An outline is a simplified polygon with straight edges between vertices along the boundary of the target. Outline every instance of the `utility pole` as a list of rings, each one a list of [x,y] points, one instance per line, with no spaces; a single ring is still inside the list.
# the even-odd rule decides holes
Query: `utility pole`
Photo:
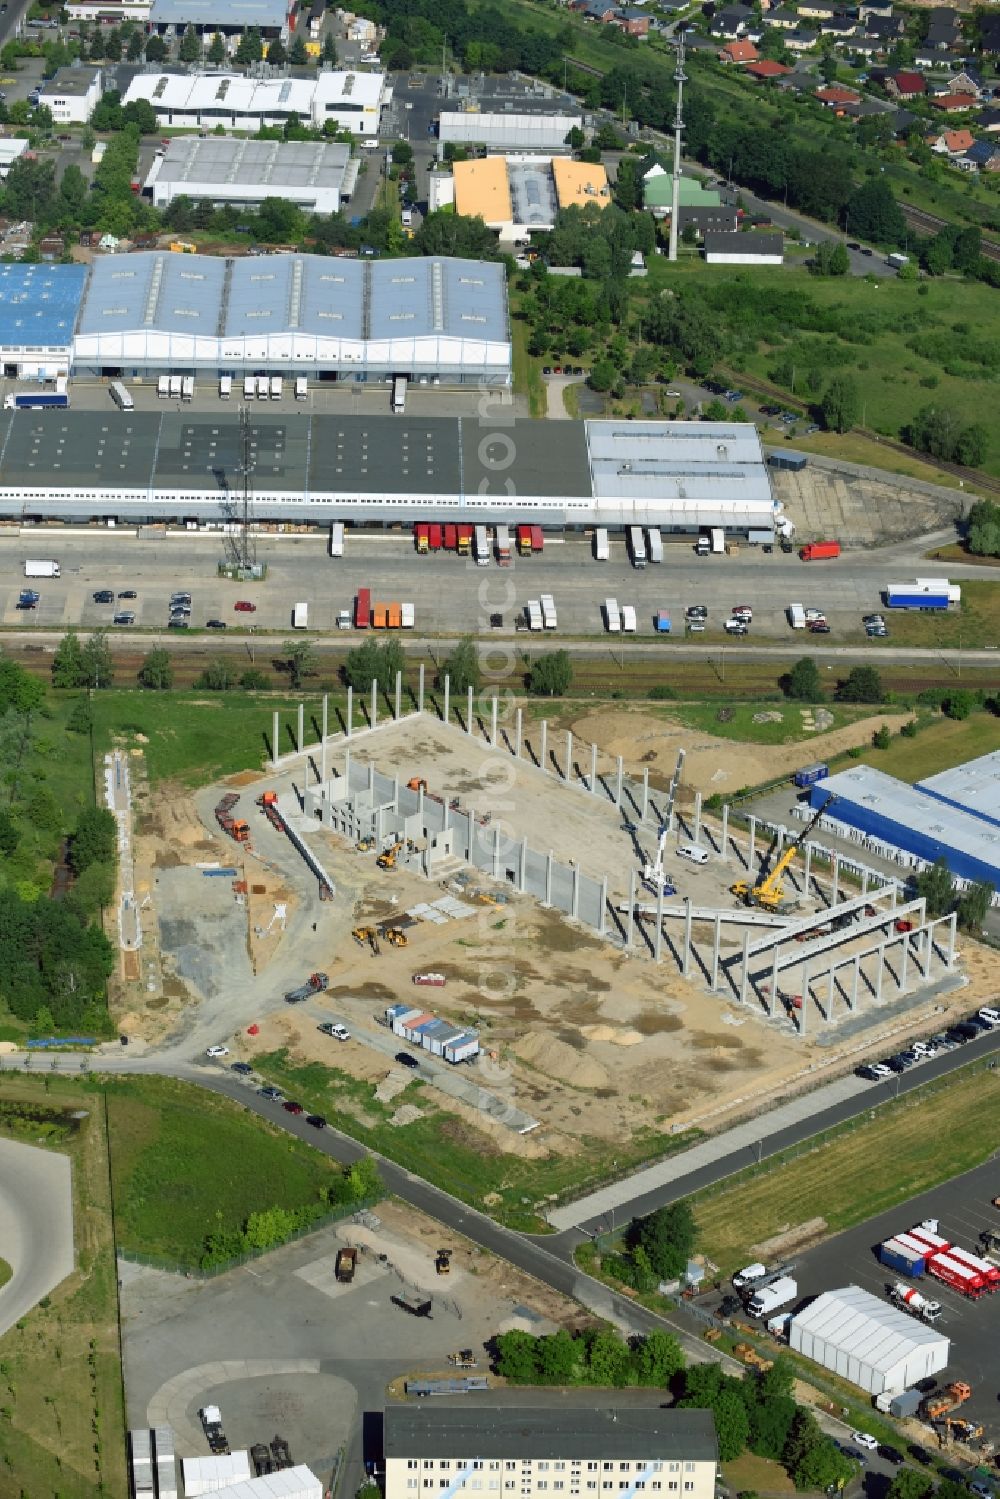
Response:
[[[678,228],[681,170],[683,125],[682,102],[683,85],[686,80],[684,69],[684,33],[682,27],[677,34],[677,59],[674,78],[677,88],[677,95],[674,128],[674,149],[671,218],[669,238],[668,260],[675,263],[678,258]]]

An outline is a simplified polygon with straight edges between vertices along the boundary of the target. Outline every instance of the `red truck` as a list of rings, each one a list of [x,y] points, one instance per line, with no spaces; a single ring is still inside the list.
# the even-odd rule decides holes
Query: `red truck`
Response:
[[[441,550],[442,546],[442,526],[439,524],[431,523],[428,528],[429,536],[429,545],[432,552]]]
[[[366,629],[370,627],[371,621],[371,597],[370,590],[366,588],[358,589],[355,601],[355,627],[359,629]]]
[[[820,560],[838,558],[841,554],[841,544],[836,541],[821,541],[806,544],[800,550],[800,559],[804,561]]]
[[[443,526],[443,545],[445,550],[452,552],[457,551],[457,525],[448,523]]]

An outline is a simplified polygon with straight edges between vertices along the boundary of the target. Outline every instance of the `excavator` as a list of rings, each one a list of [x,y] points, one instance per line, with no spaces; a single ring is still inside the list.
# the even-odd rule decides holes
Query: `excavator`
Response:
[[[744,879],[730,887],[732,893],[749,906],[757,906],[770,911],[776,911],[781,908],[784,898],[782,878],[799,848],[803,846],[828,807],[835,799],[831,793],[814,814],[801,833],[786,848],[772,870],[755,885]]]
[[[395,869],[397,865],[397,858],[403,847],[403,841],[398,841],[377,856],[376,861],[377,867],[386,871]]]

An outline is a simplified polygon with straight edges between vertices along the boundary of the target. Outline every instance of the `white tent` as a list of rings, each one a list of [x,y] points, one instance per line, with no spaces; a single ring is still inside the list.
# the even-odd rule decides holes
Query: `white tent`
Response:
[[[949,1338],[855,1286],[821,1293],[810,1305],[792,1318],[789,1329],[789,1346],[872,1394],[897,1393],[947,1366],[949,1354]]]

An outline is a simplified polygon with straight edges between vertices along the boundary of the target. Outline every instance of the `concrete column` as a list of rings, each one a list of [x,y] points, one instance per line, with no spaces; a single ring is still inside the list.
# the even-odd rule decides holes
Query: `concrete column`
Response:
[[[393,778],[392,803],[393,811],[399,813],[399,778],[397,773]]]
[[[663,910],[664,898],[663,883],[658,881],[656,904],[656,925],[654,943],[654,955],[657,965],[661,960],[663,931]]]
[[[375,779],[375,770],[374,763],[369,763],[366,768],[367,772],[367,788],[370,793],[374,793]]]
[[[547,720],[542,719],[540,725],[540,740],[539,763],[540,767],[543,771],[547,771],[547,737],[548,725]]]
[[[566,731],[566,738],[565,767],[565,780],[568,785],[572,780],[572,771],[573,737],[571,731]]]
[[[470,685],[467,691],[467,706],[466,729],[467,734],[471,735],[473,732],[473,715],[474,689]]]
[[[320,778],[321,784],[325,784],[327,777],[327,767],[328,711],[329,699],[328,694],[324,694],[322,700]]]
[[[802,966],[802,1007],[800,1011],[800,1034],[805,1036],[808,1026],[808,1012],[810,1000],[809,995],[809,965],[807,960]]]
[[[376,850],[381,849],[383,833],[383,809],[381,805],[376,808],[375,815],[375,826]]]
[[[304,747],[304,703],[300,701],[297,706],[297,753],[302,754]]]
[[[693,841],[697,843],[700,837],[702,809],[702,795],[700,791],[696,791],[695,796],[694,831]]]
[[[517,707],[515,715],[514,752],[515,758],[520,758],[521,754],[523,721],[523,712],[522,708]]]
[[[418,670],[418,695],[417,700],[418,712],[423,713],[424,709],[425,691],[425,663],[421,660]]]
[[[898,887],[895,881],[893,881],[890,886],[890,910],[895,911],[898,898]]]
[[[748,865],[747,867],[748,877],[751,884],[755,883],[756,879],[755,852],[757,818],[749,816],[749,828]]]
[[[856,955],[854,961],[854,969],[852,982],[851,1005],[852,1014],[856,1014],[858,1009],[859,984],[860,980],[860,955]]]
[[[545,893],[544,904],[551,907],[552,887],[553,861],[553,851],[549,850],[546,856],[545,883]]]
[[[597,766],[597,745],[592,743],[591,752],[590,789],[592,794],[596,795],[598,789]]]
[[[862,895],[867,895],[869,889],[870,877],[869,871],[867,867],[863,867],[861,871],[861,891]]]
[[[689,896],[685,900],[684,932],[683,937],[682,964],[682,974],[686,979],[689,975],[690,965],[691,937],[692,925],[692,904]]]
[[[623,782],[623,759],[618,755],[616,765],[616,784],[615,805],[617,809],[621,809]]]
[[[348,740],[352,737],[353,727],[353,688],[349,686],[347,692],[346,723],[346,736]]]
[[[395,690],[394,713],[395,720],[399,720],[401,716],[402,696],[402,673],[397,670],[395,678]]]
[[[828,1023],[832,1022],[833,1011],[836,987],[836,969],[831,958],[831,963],[829,976],[828,999],[826,1019]]]
[[[776,941],[774,947],[772,961],[771,996],[768,1010],[769,1016],[781,1012],[781,1005],[778,994],[778,990],[780,979],[779,963],[780,951],[780,944]]]
[[[634,935],[636,892],[636,872],[634,867],[630,872],[628,913],[627,914],[625,944],[626,950],[631,951],[634,945]]]
[[[346,789],[349,797],[350,793],[351,752],[349,747],[345,749],[345,757],[344,776]]]
[[[498,722],[498,698],[494,692],[491,702],[491,746],[495,748],[497,744]]]
[[[443,722],[447,725],[449,721],[450,699],[450,677],[447,673],[444,678],[443,701]]]
[[[838,902],[839,892],[840,857],[838,852],[834,851],[832,857],[832,877],[831,900],[831,906],[835,906]]]
[[[571,915],[573,919],[578,919],[579,909],[579,901],[580,869],[578,863],[573,863],[572,868],[571,909]]]
[[[424,800],[425,795],[423,785],[418,785],[418,815],[422,829],[425,825]]]
[[[907,972],[909,952],[909,942],[908,935],[904,934],[902,938],[901,945],[902,950],[901,955],[900,980],[899,986],[901,994],[905,992],[907,979]]]
[[[811,872],[811,845],[807,840],[804,853],[804,874],[803,893],[808,894]]]
[[[500,866],[500,829],[499,824],[495,824],[493,831],[493,858],[492,871],[494,880],[499,880],[501,875]]]
[[[608,885],[608,879],[606,875],[602,878],[598,933],[603,937],[606,933],[606,920]]]
[[[743,936],[742,964],[739,999],[739,1003],[745,1006],[747,1002],[747,995],[749,978],[748,971],[750,935],[750,930],[745,928]]]
[[[649,767],[647,765],[643,767],[643,776],[642,797],[640,821],[644,822],[647,816],[649,799]]]
[[[518,889],[521,893],[525,893],[526,889],[527,838],[523,837],[520,844]]]
[[[279,735],[279,715],[278,711],[274,711],[272,721],[272,761],[276,763],[280,754]]]
[[[884,943],[879,946],[877,956],[877,967],[875,989],[875,998],[876,1004],[880,1004],[882,999],[882,987],[884,974],[885,960],[885,945]]]
[[[953,912],[948,919],[949,926],[946,965],[949,970],[954,967],[955,957],[957,922],[957,912]]]
[[[474,807],[470,804],[467,810],[469,837],[469,854],[470,862],[473,862],[472,855],[475,844],[478,840],[478,827]]]
[[[728,826],[729,804],[724,802],[722,809],[721,820],[720,851],[720,855],[723,862],[728,862]]]
[[[377,680],[372,682],[371,697],[371,703],[370,726],[373,730],[377,727],[378,705],[378,697],[379,685]]]
[[[718,989],[721,937],[721,912],[717,912],[714,921],[711,987],[713,991]]]
[[[449,799],[446,794],[443,798],[443,831],[447,831],[451,825],[451,810],[449,804]]]

